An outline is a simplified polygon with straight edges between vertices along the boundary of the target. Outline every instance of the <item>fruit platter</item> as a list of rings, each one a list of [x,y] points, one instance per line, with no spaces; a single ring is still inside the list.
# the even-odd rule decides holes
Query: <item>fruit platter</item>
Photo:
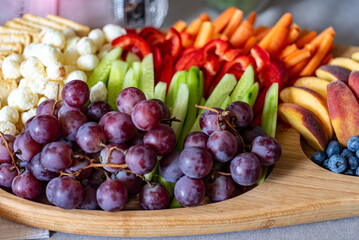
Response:
[[[52,15],[41,17],[30,14],[8,21],[0,30],[0,216],[19,223],[55,231],[102,236],[167,236],[220,233],[314,222],[359,215],[359,72],[359,47],[334,45],[335,31],[331,26],[319,32],[303,29],[295,23],[291,13],[284,13],[273,26],[256,26],[256,12],[251,12],[245,17],[242,10],[230,7],[213,20],[205,13],[189,23],[180,20],[167,30],[146,26],[142,29],[129,29],[113,24],[94,29],[65,18]]]

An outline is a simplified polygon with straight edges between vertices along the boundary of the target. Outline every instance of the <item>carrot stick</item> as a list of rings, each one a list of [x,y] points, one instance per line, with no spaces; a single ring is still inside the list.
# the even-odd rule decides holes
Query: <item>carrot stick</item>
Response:
[[[314,54],[317,49],[317,46],[316,46],[312,44],[308,43],[306,44],[305,44],[304,48],[310,51],[311,55],[315,55]]]
[[[178,31],[179,33],[183,32],[187,25],[186,22],[182,21],[184,20],[180,20],[176,22],[172,27]]]
[[[208,21],[204,22],[203,22],[201,26],[198,34],[195,40],[194,45],[195,48],[200,48],[202,47],[212,39],[214,35],[213,32],[214,32],[214,28],[212,22]]]
[[[298,30],[299,33],[300,31],[300,26],[298,24],[294,23],[293,23],[290,28],[290,29],[294,29]]]
[[[193,39],[192,35],[187,32],[181,32],[180,35],[183,48],[184,47],[188,47],[193,45],[194,37]]]
[[[194,37],[197,35],[200,29],[202,22],[200,19],[194,19],[190,24],[185,30],[185,32],[189,33],[190,34]]]
[[[243,17],[243,12],[241,10],[237,9],[234,13],[228,24],[223,31],[223,34],[227,35],[230,38],[236,29],[237,29],[241,22]]]
[[[247,55],[250,51],[251,48],[254,47],[257,42],[257,38],[255,36],[251,36],[246,42],[242,49],[242,52],[240,52],[244,55]]]
[[[265,27],[267,26],[261,25],[256,28],[254,30],[252,35],[255,36],[256,36],[269,28]]]
[[[283,28],[289,28],[289,27],[292,22],[292,15],[289,13],[285,13],[277,22],[272,28],[268,34],[259,42],[259,46],[265,50],[267,50],[271,44],[275,37],[276,38],[277,38],[277,34],[281,31],[283,31]]]
[[[306,59],[302,61],[288,70],[288,78],[291,79],[297,77],[298,75],[306,65],[309,61],[309,59]]]
[[[287,39],[285,43],[286,46],[293,43],[297,38],[299,35],[299,30],[295,28],[291,28],[288,35]]]
[[[254,24],[256,20],[256,12],[252,11],[249,15],[248,14],[247,21],[253,25],[254,25]]]
[[[274,32],[275,36],[269,44],[269,45],[266,50],[267,50],[270,55],[274,55],[278,54],[283,47],[288,36],[288,28],[287,28],[283,26],[280,26],[276,28]]]
[[[298,39],[302,38],[304,36],[309,33],[308,29],[302,29],[300,32],[299,37],[298,35]]]
[[[327,33],[324,37],[317,51],[304,68],[300,73],[300,76],[308,76],[313,74],[313,73],[319,65],[320,63],[323,59],[330,49],[332,45],[334,37],[329,33]]]
[[[224,41],[228,41],[229,39],[226,35],[222,34],[219,34],[218,38],[224,40]]]
[[[214,30],[215,28],[214,33],[216,34],[220,32],[224,29],[231,19],[233,15],[237,9],[238,8],[232,7],[230,7],[227,9],[218,16],[213,22]]]
[[[269,28],[255,35],[254,34],[252,35],[256,36],[257,40],[260,41],[271,31],[271,28]]]
[[[305,49],[301,49],[293,53],[288,56],[283,60],[285,64],[286,68],[289,68],[295,65],[304,60],[309,58],[311,55],[309,50]]]
[[[208,14],[206,13],[202,13],[198,18],[202,20],[203,22],[206,21],[210,21],[211,20]]]
[[[232,47],[238,48],[242,47],[244,45],[251,35],[253,31],[253,26],[248,20],[244,20],[233,34],[230,39],[229,42],[234,46]]]
[[[325,65],[329,63],[333,58],[333,54],[330,53],[325,56],[320,64],[321,65]]]
[[[305,44],[309,43],[310,41],[316,37],[317,33],[314,31],[310,31],[312,32],[309,32],[301,37],[298,37],[298,38],[295,43],[296,43],[296,44],[298,48],[302,48]]]
[[[313,39],[310,42],[310,43],[315,45],[318,46],[320,45],[326,35],[329,34],[333,36],[333,37],[335,36],[335,32],[333,28],[331,26],[329,27],[324,30],[318,35]]]
[[[291,54],[296,51],[299,50],[295,44],[290,44],[292,45],[289,45],[283,49],[279,56],[282,60],[283,59]]]

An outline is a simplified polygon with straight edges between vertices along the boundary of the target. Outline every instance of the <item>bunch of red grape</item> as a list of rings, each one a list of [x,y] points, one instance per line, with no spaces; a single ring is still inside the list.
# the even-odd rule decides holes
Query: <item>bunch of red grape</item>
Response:
[[[149,210],[168,208],[170,204],[171,194],[164,186],[157,182],[149,183],[143,175],[155,171],[159,157],[158,172],[165,181],[175,182],[174,197],[182,206],[194,206],[199,204],[206,194],[213,201],[221,201],[236,196],[238,186],[251,186],[261,177],[262,165],[273,165],[281,156],[281,147],[276,140],[268,136],[258,127],[249,126],[254,116],[248,103],[234,102],[224,111],[220,109],[205,110],[200,119],[200,126],[203,132],[192,132],[186,138],[182,152],[173,151],[176,144],[176,135],[170,126],[171,122],[169,109],[162,101],[155,99],[147,100],[143,92],[136,88],[126,88],[119,95],[117,101],[118,111],[114,111],[108,103],[100,101],[92,103],[86,108],[89,97],[89,89],[85,82],[76,80],[68,83],[62,90],[62,103],[56,100],[48,100],[40,104],[37,110],[37,115],[26,122],[24,131],[16,137],[1,134],[0,145],[0,187],[20,197],[31,200],[38,200],[44,188],[48,201],[52,204],[65,209],[102,209],[108,211],[118,211],[125,207],[129,196],[139,194],[139,200],[142,207]]]

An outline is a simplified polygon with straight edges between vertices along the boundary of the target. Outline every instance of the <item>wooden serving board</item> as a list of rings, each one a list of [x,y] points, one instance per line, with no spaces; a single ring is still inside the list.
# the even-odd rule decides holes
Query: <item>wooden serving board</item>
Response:
[[[137,210],[130,210],[112,213],[103,211],[73,210],[64,210],[57,207],[22,199],[0,189],[0,216],[16,222],[36,227],[57,231],[89,235],[138,237],[143,236],[164,236],[187,235],[219,233],[281,226],[306,223],[348,217],[359,215],[359,177],[348,176],[331,172],[324,169],[312,162],[303,151],[302,144],[309,157],[311,149],[305,143],[301,144],[300,134],[291,129],[285,132],[277,130],[277,138],[282,145],[283,152],[282,157],[264,183],[244,194],[226,201],[187,208],[151,211]],[[336,55],[346,56],[358,48],[339,46]]]

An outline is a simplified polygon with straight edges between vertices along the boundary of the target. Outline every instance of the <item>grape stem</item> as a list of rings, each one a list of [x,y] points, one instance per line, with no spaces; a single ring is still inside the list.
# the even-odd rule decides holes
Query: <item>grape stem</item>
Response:
[[[216,109],[204,106],[198,105],[196,103],[195,107],[198,108],[211,111],[217,113],[218,123],[219,130],[221,130],[219,122],[220,122],[220,116],[222,116],[223,120],[233,131],[238,137],[240,140],[243,148],[243,152],[245,152],[245,144],[243,139],[235,128],[231,122],[226,119],[229,113],[229,111],[224,111],[221,113]]]
[[[181,122],[181,120],[177,119],[175,118],[177,117],[173,117],[173,118],[166,119],[162,119],[161,122],[169,125],[170,127],[172,124],[172,122]]]
[[[0,135],[3,140],[4,143],[9,153],[12,160],[12,162],[14,166],[14,167],[17,171],[18,175],[22,174],[21,173],[17,165],[13,154],[6,139],[5,139],[4,135],[0,130]]]
[[[52,114],[53,116],[56,108],[57,103],[61,101],[59,101],[59,96],[60,84],[58,84],[57,87],[57,91],[56,98],[53,105],[52,112]]]
[[[221,175],[227,176],[231,176],[231,173],[227,173],[218,171],[216,173],[220,174]]]

